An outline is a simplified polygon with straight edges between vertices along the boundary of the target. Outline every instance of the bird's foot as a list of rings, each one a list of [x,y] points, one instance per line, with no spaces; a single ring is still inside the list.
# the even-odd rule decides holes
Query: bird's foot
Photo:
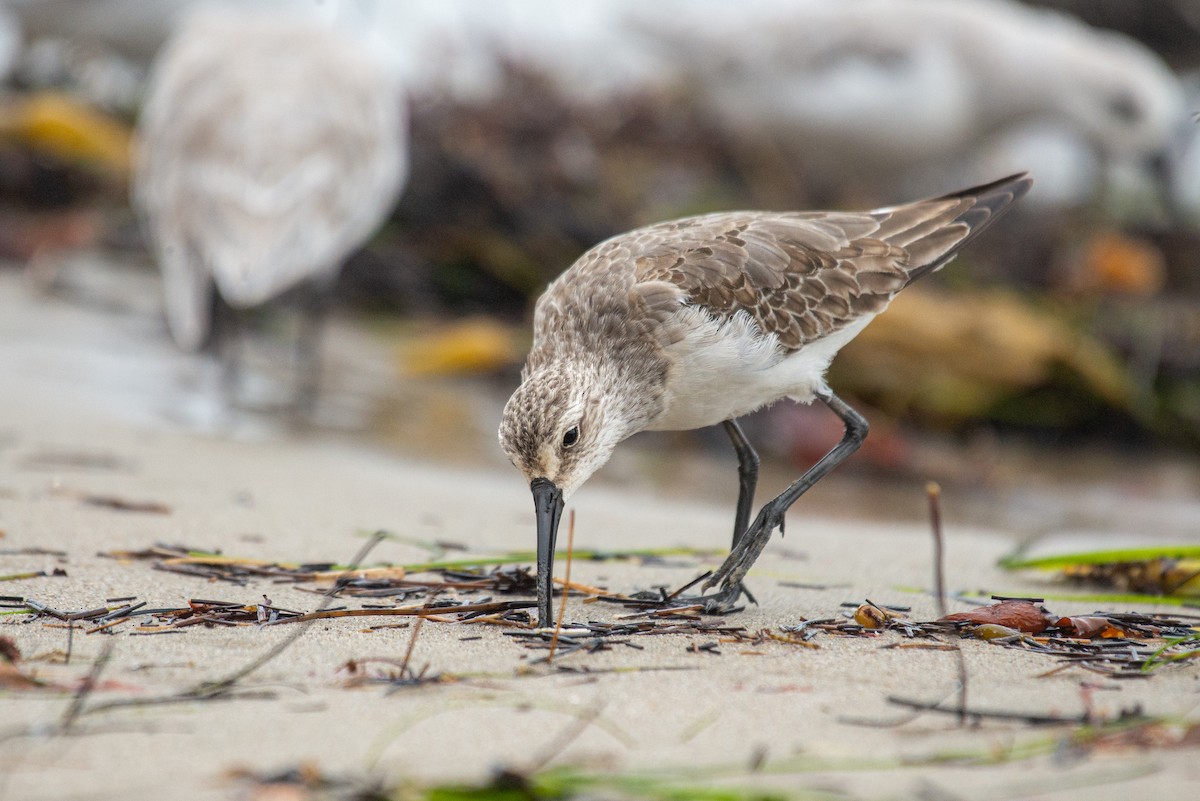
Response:
[[[734,585],[727,585],[712,594],[688,595],[677,596],[673,602],[685,605],[702,605],[704,614],[723,615],[741,611],[745,607],[737,605],[743,595],[750,603],[757,604],[755,597],[741,582]]]
[[[703,592],[721,583],[722,588],[721,592],[729,592],[730,588],[742,586],[744,578],[765,547],[774,529],[778,527],[782,529],[785,510],[776,510],[773,504],[768,504],[760,512],[722,564],[705,582],[701,588]]]

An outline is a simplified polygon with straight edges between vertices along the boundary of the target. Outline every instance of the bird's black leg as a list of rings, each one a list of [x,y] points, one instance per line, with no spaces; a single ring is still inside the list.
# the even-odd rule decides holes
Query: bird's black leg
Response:
[[[722,583],[720,595],[729,603],[735,602],[742,591],[741,583],[749,569],[757,559],[776,527],[782,527],[786,511],[804,493],[860,447],[870,428],[865,418],[829,390],[817,391],[816,396],[842,419],[845,428],[842,440],[800,478],[762,508],[755,520],[740,539],[723,564],[705,583],[704,589]]]
[[[749,523],[756,487],[760,462],[758,454],[746,437],[736,419],[729,419],[722,423],[732,443],[738,458],[739,492],[731,547],[736,548]]]

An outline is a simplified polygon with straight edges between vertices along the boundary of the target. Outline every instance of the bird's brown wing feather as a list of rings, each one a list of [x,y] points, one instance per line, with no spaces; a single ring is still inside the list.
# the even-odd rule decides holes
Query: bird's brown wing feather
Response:
[[[667,313],[681,304],[702,306],[720,318],[742,312],[749,314],[765,332],[777,334],[782,347],[793,350],[834,332],[866,314],[878,313],[909,282],[947,263],[961,247],[1027,190],[1031,181],[1020,175],[940,198],[864,213],[811,212],[807,213],[731,212],[683,219],[641,229],[609,242],[633,262],[637,289],[651,312]]]

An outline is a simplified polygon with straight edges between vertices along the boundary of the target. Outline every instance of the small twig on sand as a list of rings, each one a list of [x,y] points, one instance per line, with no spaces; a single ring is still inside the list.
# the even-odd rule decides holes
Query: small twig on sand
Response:
[[[940,485],[932,481],[927,483],[926,488],[929,504],[931,527],[933,539],[933,560],[935,601],[939,618],[944,618],[948,614],[946,604],[944,561],[944,541],[940,503],[941,493]],[[959,699],[957,707],[959,711],[959,726],[965,726],[967,722],[968,673],[960,642],[954,650],[957,668],[959,688]]]
[[[58,727],[60,733],[67,734],[80,714],[87,698],[95,688],[101,673],[111,659],[114,644],[109,640],[104,646],[92,665],[88,673],[81,682],[72,699],[71,703],[64,712]]]
[[[964,707],[942,707],[940,701],[930,703],[890,695],[886,700],[893,704],[924,712],[935,712],[969,717],[977,720],[985,718],[997,720],[1008,720],[1024,722],[1030,725],[1057,725],[1061,724],[1080,725],[1094,725],[1119,721],[1140,719],[1144,717],[1138,708],[1122,711],[1116,720],[1104,721],[1090,720],[1088,713],[1074,716],[1031,714],[1001,710],[968,709]]]
[[[403,679],[408,672],[408,666],[419,634],[424,620],[424,616],[418,616],[411,632],[407,648],[400,666],[400,678]]]
[[[698,576],[687,583],[681,586],[666,596],[664,603],[673,601],[684,592],[704,580],[711,576],[713,571],[709,570]]]
[[[940,709],[942,704],[952,693],[948,694],[937,701],[919,707],[902,700],[899,705],[910,707],[912,711],[904,714],[900,717],[892,720],[888,720],[872,718],[863,718],[845,715],[841,715],[837,717],[838,722],[850,725],[884,729],[891,728],[896,728],[910,724],[931,709]]]
[[[936,606],[939,617],[945,617],[947,613],[944,576],[944,544],[940,505],[941,488],[937,483],[932,481],[927,483],[926,488],[929,504],[930,516],[933,539],[933,554],[934,586]]]
[[[556,650],[563,622],[569,594],[570,580],[573,551],[573,544],[575,525],[575,511],[573,507],[570,511],[568,527],[568,540],[563,595],[555,628],[546,660],[547,665],[551,664]]]

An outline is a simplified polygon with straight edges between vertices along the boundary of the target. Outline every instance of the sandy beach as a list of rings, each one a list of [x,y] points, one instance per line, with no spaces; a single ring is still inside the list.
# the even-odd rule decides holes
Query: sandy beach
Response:
[[[352,617],[321,620],[224,698],[88,711],[107,702],[163,697],[227,675],[289,636],[294,625],[192,626],[165,634],[138,634],[136,621],[91,634],[68,630],[57,621],[24,613],[0,615],[0,635],[20,649],[20,670],[48,685],[41,689],[0,689],[0,799],[213,799],[278,797],[234,775],[243,768],[263,776],[305,765],[324,776],[416,788],[447,782],[485,782],[498,768],[521,772],[563,765],[598,775],[650,776],[673,787],[772,788],[788,797],[1117,799],[1193,797],[1200,775],[1194,750],[1162,742],[1073,748],[1078,726],[1041,726],[987,719],[963,728],[953,715],[913,715],[887,698],[954,702],[959,674],[954,652],[915,648],[896,632],[869,637],[821,635],[804,644],[688,633],[635,637],[593,653],[578,651],[538,664],[543,655],[498,625],[426,621],[412,649],[410,663],[443,680],[406,686],[356,682],[404,659],[415,629],[410,618]],[[301,437],[196,427],[169,413],[178,388],[205,374],[202,361],[176,355],[160,329],[152,274],[131,272],[115,306],[32,292],[13,269],[0,273],[0,575],[61,569],[67,574],[0,582],[0,593],[68,611],[97,608],[111,598],[135,596],[152,607],[178,607],[197,597],[311,612],[322,602],[312,585],[253,578],[242,586],[153,569],[152,562],[100,555],[169,543],[271,562],[346,562],[364,544],[364,532],[384,530],[404,538],[379,543],[368,564],[428,562],[432,553],[414,542],[448,541],[463,546],[446,558],[486,557],[533,547],[530,493],[498,452],[457,468],[322,431]],[[935,619],[928,526],[813,518],[800,505],[749,576],[759,604],[717,621],[750,634],[838,616],[864,600],[910,608],[913,621]],[[686,553],[658,560],[573,561],[572,581],[624,593],[679,585],[716,564],[727,543],[732,504],[665,499],[642,489],[596,485],[573,498],[576,549],[631,550],[682,546]],[[1134,708],[1174,723],[1196,722],[1200,666],[1179,665],[1120,682],[1082,670],[1035,653],[964,639],[970,708],[1036,715],[1081,716],[1087,708],[1106,721]],[[1056,590],[1037,576],[1005,574],[995,562],[1013,547],[1013,533],[954,525],[947,532],[946,572],[950,590],[1040,595]],[[112,656],[67,734],[57,730],[78,684],[108,645]],[[630,609],[571,597],[564,624],[617,620]],[[161,507],[149,512],[98,506],[87,499],[108,498]],[[1047,601],[1057,615],[1091,613],[1095,604]],[[382,368],[369,382],[401,381]]]

